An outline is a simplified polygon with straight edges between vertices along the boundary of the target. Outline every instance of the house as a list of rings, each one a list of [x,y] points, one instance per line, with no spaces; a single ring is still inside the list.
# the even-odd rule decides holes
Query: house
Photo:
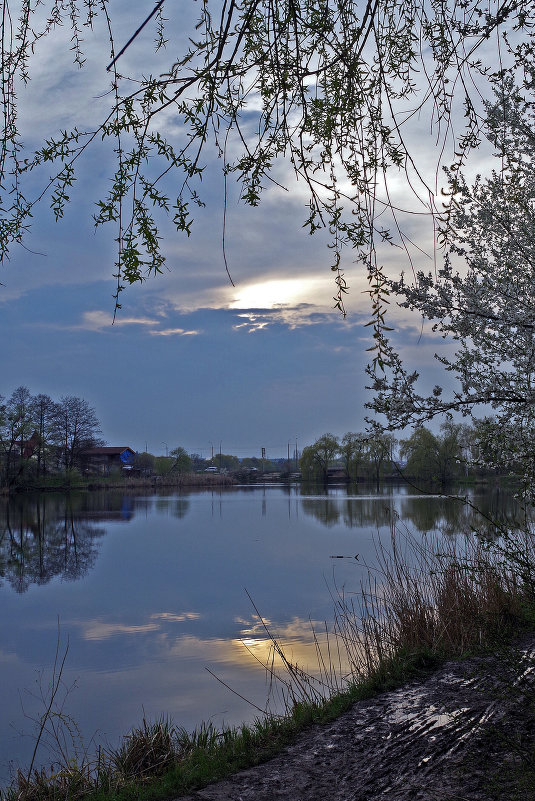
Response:
[[[122,470],[131,470],[134,464],[136,453],[133,449],[127,446],[102,446],[83,449],[80,453],[80,460],[83,472],[87,474],[95,474],[108,475],[113,469]]]
[[[39,436],[35,430],[29,440],[13,441],[13,453],[21,456],[25,459],[30,459],[33,455],[39,444]]]

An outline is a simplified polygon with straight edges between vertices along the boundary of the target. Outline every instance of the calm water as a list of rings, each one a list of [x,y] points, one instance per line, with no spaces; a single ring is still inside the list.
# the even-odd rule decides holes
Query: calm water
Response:
[[[267,701],[265,672],[243,643],[259,657],[268,656],[269,642],[246,592],[296,660],[313,668],[314,652],[310,645],[310,620],[320,626],[332,618],[332,592],[334,585],[357,591],[364,572],[363,562],[373,563],[376,535],[388,536],[392,511],[419,533],[439,528],[453,537],[468,521],[471,513],[459,502],[418,495],[406,487],[387,486],[379,493],[366,489],[329,488],[328,493],[297,487],[244,488],[227,491],[142,496],[117,493],[87,493],[71,496],[47,495],[0,501],[0,709],[0,784],[6,784],[15,765],[27,766],[33,749],[34,719],[44,711],[39,696],[49,686],[59,623],[62,648],[68,643],[61,698],[65,697],[64,713],[76,721],[86,746],[93,738],[97,743],[117,745],[121,737],[145,715],[152,720],[164,713],[189,730],[202,720],[233,724],[254,718],[256,711],[215,679],[205,668],[263,709]],[[490,490],[476,500],[487,512],[511,514],[511,501]]]

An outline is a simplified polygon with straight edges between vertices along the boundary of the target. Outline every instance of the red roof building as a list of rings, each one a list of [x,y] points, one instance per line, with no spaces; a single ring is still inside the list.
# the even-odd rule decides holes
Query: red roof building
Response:
[[[107,475],[113,468],[124,469],[132,469],[136,453],[133,449],[127,446],[104,446],[83,449],[80,453],[83,471],[87,473],[97,473]]]

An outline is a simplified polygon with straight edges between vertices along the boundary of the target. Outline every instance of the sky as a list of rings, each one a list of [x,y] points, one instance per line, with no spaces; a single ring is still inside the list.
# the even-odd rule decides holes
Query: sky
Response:
[[[277,165],[277,176],[293,190],[268,189],[258,209],[240,204],[238,188],[229,180],[226,226],[227,259],[234,287],[226,274],[222,246],[224,186],[220,162],[208,148],[202,188],[206,207],[198,210],[190,238],[163,227],[163,246],[168,261],[164,274],[124,290],[114,323],[114,229],[93,227],[94,203],[108,180],[109,157],[97,143],[81,163],[79,177],[63,219],[57,224],[44,204],[38,209],[24,246],[16,247],[0,270],[1,393],[7,398],[19,384],[54,398],[72,394],[83,398],[95,409],[105,442],[161,454],[179,445],[207,457],[212,449],[244,456],[284,456],[297,440],[299,450],[327,431],[336,435],[364,429],[368,394],[365,370],[372,344],[364,274],[348,251],[344,271],[350,289],[345,320],[333,307],[334,284],[325,236],[310,237],[302,227],[305,216],[303,191],[290,182],[288,165]],[[78,120],[87,123],[107,101],[102,96],[108,87],[106,38],[98,27],[96,39],[88,38],[86,67],[80,71],[70,62],[66,29],[53,38],[41,40],[35,79],[19,92],[21,123],[30,147],[36,134],[50,135]],[[420,320],[405,318],[394,308],[392,316],[404,355],[424,373],[430,387],[440,375],[433,358],[436,342]],[[148,29],[124,56],[124,71],[139,74],[140,58],[145,69],[151,69],[150,40],[155,32]],[[117,41],[126,41],[144,15],[144,4],[116,5]],[[429,253],[420,255],[418,265],[428,271],[433,266],[429,224],[418,219],[410,224],[409,231]],[[403,252],[391,248],[383,255],[390,270],[407,269]],[[393,179],[393,197],[403,199],[408,190],[402,179]],[[421,149],[421,164],[432,170],[436,153]],[[427,135],[416,126],[413,131],[415,145]]]

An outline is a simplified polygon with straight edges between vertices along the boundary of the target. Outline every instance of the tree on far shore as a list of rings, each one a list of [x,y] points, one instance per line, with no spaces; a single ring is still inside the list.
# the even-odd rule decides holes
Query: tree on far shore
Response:
[[[192,460],[183,447],[179,446],[170,451],[168,455],[174,459],[169,472],[175,472],[179,474],[192,472]]]
[[[27,387],[19,386],[5,402],[0,396],[0,472],[2,483],[9,484],[43,475],[52,470],[62,469],[69,471],[78,466],[80,450],[102,444],[98,437],[100,426],[95,412],[84,399],[73,396],[63,396],[58,403],[43,393],[33,396]]]
[[[436,435],[423,426],[416,428],[412,435],[406,440],[401,440],[400,447],[400,456],[408,461],[402,473],[411,478],[426,481],[434,481],[444,485],[465,474],[465,465],[463,451],[463,432],[464,426],[446,422],[441,427],[442,435]]]
[[[55,422],[57,441],[60,449],[61,459],[64,469],[68,471],[77,466],[79,454],[84,449],[97,446],[102,443],[97,436],[100,432],[100,426],[94,410],[85,400],[74,396],[63,396],[57,405]]]
[[[327,481],[329,467],[337,455],[339,448],[339,442],[337,437],[328,433],[317,439],[313,445],[307,446],[303,449],[300,461],[300,467],[302,475],[305,479],[312,478],[319,478],[324,481]]]
[[[342,457],[347,478],[357,481],[359,476],[359,469],[365,462],[365,458],[367,442],[366,434],[362,433],[347,432],[343,437],[339,449],[340,456]]]

